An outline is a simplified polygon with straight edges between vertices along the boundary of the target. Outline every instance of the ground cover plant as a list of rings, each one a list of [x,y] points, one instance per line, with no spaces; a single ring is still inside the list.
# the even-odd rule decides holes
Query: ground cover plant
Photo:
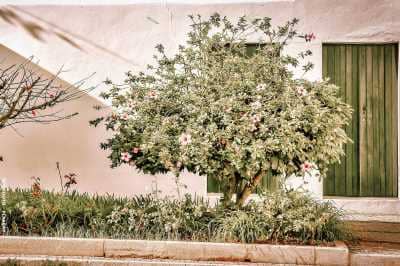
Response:
[[[291,69],[301,67],[305,71],[311,70],[312,64],[302,60],[312,53],[308,50],[292,56],[285,53],[285,46],[297,37],[308,43],[315,38],[314,34],[299,34],[296,29],[297,19],[292,20],[283,25],[274,27],[269,17],[250,19],[242,17],[234,21],[216,14],[207,19],[197,16],[191,16],[191,30],[186,44],[179,47],[176,55],[169,55],[162,45],[157,46],[158,53],[155,57],[156,63],[148,67],[147,71],[138,73],[128,72],[125,82],[113,83],[107,80],[110,90],[102,94],[103,98],[110,101],[115,112],[91,121],[94,126],[104,121],[107,129],[113,132],[112,137],[101,144],[101,148],[109,150],[112,168],[126,163],[148,174],[171,172],[178,176],[183,170],[220,181],[224,206],[229,207],[234,197],[236,206],[243,206],[250,194],[254,193],[264,176],[283,179],[292,175],[303,175],[308,171],[318,169],[323,178],[329,165],[338,161],[344,153],[342,147],[349,139],[343,129],[349,122],[352,109],[339,98],[338,89],[327,80],[311,81],[295,77]],[[258,36],[259,44],[250,56],[246,47],[250,35]]]
[[[7,191],[7,205],[1,208],[7,213],[7,229],[9,235],[27,235],[73,237],[98,237],[159,240],[181,240],[231,242],[286,243],[295,243],[314,244],[331,242],[346,237],[346,231],[341,220],[343,213],[327,202],[320,202],[301,192],[293,191],[279,191],[268,195],[262,200],[257,202],[253,201],[241,208],[232,207],[227,209],[220,205],[212,206],[202,198],[193,198],[187,195],[180,200],[171,198],[158,198],[153,194],[138,196],[131,198],[120,198],[112,196],[92,196],[75,192],[67,193],[61,193],[42,191],[39,195],[30,190]]]

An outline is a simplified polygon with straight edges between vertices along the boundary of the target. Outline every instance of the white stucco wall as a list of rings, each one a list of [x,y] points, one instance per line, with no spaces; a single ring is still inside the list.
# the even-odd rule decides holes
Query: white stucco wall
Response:
[[[128,5],[85,5],[51,6],[47,5],[33,6],[26,5],[2,6],[0,12],[0,42],[4,47],[0,49],[1,56],[17,53],[23,57],[34,56],[40,60],[38,66],[54,74],[62,65],[70,71],[62,74],[62,79],[71,83],[96,72],[87,85],[99,85],[91,96],[70,104],[65,109],[79,111],[82,115],[71,120],[45,126],[31,125],[19,125],[18,130],[24,137],[19,136],[10,129],[0,131],[0,150],[6,161],[0,165],[0,175],[6,177],[12,186],[29,186],[29,176],[41,176],[45,187],[56,188],[58,183],[56,175],[55,162],[60,161],[65,171],[79,173],[79,190],[97,193],[112,193],[128,195],[142,192],[151,187],[153,179],[157,179],[159,188],[166,193],[174,193],[175,188],[172,176],[160,176],[156,177],[146,176],[126,167],[111,170],[105,154],[98,147],[99,142],[106,137],[105,132],[88,127],[87,121],[98,115],[92,108],[100,91],[106,89],[101,83],[107,76],[115,81],[122,81],[127,70],[142,70],[146,64],[151,63],[155,44],[162,43],[171,54],[185,41],[189,23],[188,14],[200,14],[206,16],[216,12],[235,18],[244,15],[251,17],[260,16],[270,16],[275,24],[280,24],[295,16],[300,19],[299,32],[313,32],[317,37],[313,43],[307,43],[297,40],[288,46],[287,52],[293,54],[305,49],[310,49],[314,52],[311,59],[316,67],[306,76],[311,79],[320,79],[322,71],[322,42],[398,42],[400,38],[400,0],[295,0],[291,1],[261,1],[227,4],[182,4],[183,1],[152,1],[149,5],[140,0]],[[183,181],[188,185],[188,191],[203,195],[207,192],[205,179],[192,175],[184,175]],[[315,185],[313,189],[321,194],[322,185]],[[22,60],[12,56],[11,60]]]

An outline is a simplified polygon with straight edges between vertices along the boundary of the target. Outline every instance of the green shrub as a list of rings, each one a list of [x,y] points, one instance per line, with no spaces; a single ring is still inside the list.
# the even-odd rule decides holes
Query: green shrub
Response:
[[[308,195],[298,191],[293,191],[285,192],[279,191],[266,196],[260,211],[265,217],[270,227],[271,234],[268,238],[277,240],[278,239],[291,240],[291,238],[298,239],[305,241],[332,241],[346,237],[346,231],[343,227],[341,220],[343,216],[343,212],[335,207],[332,203],[319,201],[314,199]]]
[[[343,216],[343,212],[331,204],[333,203],[319,201],[302,192],[294,191],[280,191],[276,192],[264,194],[263,200],[257,202],[253,201],[243,208],[229,211],[226,215],[217,217],[213,222],[217,223],[216,238],[223,241],[256,242],[278,242],[297,243],[314,244],[324,242],[329,242],[341,239],[346,239],[351,237],[341,220]]]
[[[235,207],[210,206],[208,202],[199,197],[193,198],[187,195],[180,200],[171,198],[158,198],[153,195],[137,196],[130,198],[122,198],[111,196],[91,196],[87,194],[69,193],[65,194],[43,191],[40,196],[33,196],[32,191],[19,189],[14,191],[8,191],[6,208],[8,233],[12,235],[29,235],[71,237],[96,237],[142,239],[244,242],[284,242],[311,243],[328,242],[347,237],[341,221],[343,213],[327,202],[320,202],[303,193],[294,191],[283,191],[265,194],[263,200],[253,201],[241,208]]]
[[[327,80],[312,81],[296,78],[292,69],[302,66],[304,71],[310,70],[312,66],[305,58],[311,55],[311,51],[302,51],[297,55],[285,52],[286,45],[295,39],[304,38],[306,42],[315,38],[313,34],[299,34],[296,28],[299,20],[293,19],[282,25],[275,26],[268,17],[250,19],[244,16],[233,20],[215,13],[209,19],[191,15],[191,26],[186,44],[180,46],[175,56],[165,52],[163,45],[158,45],[154,63],[144,72],[129,71],[124,82],[106,82],[110,89],[100,95],[112,104],[113,111],[92,121],[94,126],[103,121],[107,130],[113,131],[111,137],[101,144],[102,148],[108,150],[112,168],[125,164],[150,174],[170,172],[178,176],[183,170],[218,180],[226,205],[236,195],[236,205],[242,206],[250,194],[254,192],[264,176],[271,175],[277,178],[294,175],[304,175],[309,168],[318,168],[324,177],[330,164],[337,162],[343,154],[343,144],[349,141],[344,128],[350,123],[351,107],[340,99],[338,89]],[[246,45],[254,32],[260,43],[251,56],[247,53]]]

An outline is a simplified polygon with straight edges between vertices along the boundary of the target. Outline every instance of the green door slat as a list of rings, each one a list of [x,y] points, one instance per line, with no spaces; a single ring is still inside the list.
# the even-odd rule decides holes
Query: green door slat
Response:
[[[379,195],[380,190],[379,169],[379,138],[378,134],[379,126],[378,113],[379,109],[378,104],[378,97],[379,97],[378,93],[379,89],[384,89],[379,87],[378,58],[378,48],[375,44],[372,48],[372,80],[373,78],[372,87],[372,104],[371,108],[372,118],[372,122],[371,127],[373,142],[371,153],[373,158],[371,162],[372,171],[372,175],[370,176],[372,180],[372,184],[370,193],[373,195]]]
[[[366,46],[360,46],[359,49],[359,110],[360,108],[359,115],[359,156],[360,160],[359,175],[360,191],[360,195],[364,194],[368,189],[368,173],[367,160],[362,158],[367,158],[367,95],[366,91],[367,86],[366,55]]]
[[[326,78],[330,78],[330,82],[335,83],[334,66],[335,58],[334,53],[335,51],[334,46],[330,46],[324,45],[323,47],[326,51],[323,55],[323,68],[326,67],[326,69],[323,69],[324,76],[322,77]],[[331,167],[328,171],[327,176],[328,177],[324,179],[324,194],[327,195],[335,195],[335,167]]]
[[[328,176],[331,178],[325,178],[324,182],[323,191],[324,195],[330,195],[334,194],[334,183],[333,170],[331,167],[328,171]],[[323,60],[322,74],[323,78],[327,78],[328,77],[327,73],[329,72],[330,74],[331,70],[331,61],[327,60]],[[333,49],[328,49],[328,47],[323,45],[322,50],[322,55],[323,59],[330,58],[331,58],[331,50]]]
[[[393,170],[391,162],[393,160],[392,145],[393,145],[392,141],[392,130],[391,132],[390,127],[392,116],[392,112],[385,112],[385,149],[388,156],[387,160],[385,162],[386,173],[389,177],[393,175]],[[386,45],[385,50],[385,85],[388,89],[392,87],[392,64],[391,60],[392,47]],[[392,96],[392,91],[392,89],[385,90],[385,110],[390,110]],[[387,188],[388,186],[387,194],[393,196],[393,190],[389,189],[393,187],[393,179],[389,178],[387,180]]]
[[[353,62],[352,51],[352,47],[346,44],[345,49],[346,54],[344,55],[345,63],[345,97],[347,103],[353,104],[353,93],[354,91],[352,87],[352,73],[353,69],[352,66]],[[345,188],[347,193],[350,193],[352,196],[353,188],[353,174],[352,172],[354,168],[353,163],[354,156],[353,149],[354,148],[352,144],[346,144],[345,147],[346,157],[344,158],[345,164],[346,187]],[[352,123],[346,127],[346,132],[348,136],[353,136],[353,125]]]
[[[392,196],[397,197],[398,195],[398,146],[397,140],[398,138],[398,103],[397,101],[398,97],[397,93],[398,89],[397,85],[398,83],[398,46],[392,45],[391,62],[392,67],[391,71],[392,81],[390,90],[391,90],[393,94],[391,100],[391,105],[392,109],[390,110],[391,114],[391,125],[390,129],[392,132],[391,140],[392,142],[392,150],[391,161],[393,172],[392,179],[393,185]]]
[[[378,113],[378,136],[379,142],[378,146],[379,160],[379,164],[377,164],[378,172],[380,187],[379,196],[383,196],[387,195],[385,163],[385,156],[386,152],[385,147],[385,121],[384,117],[385,113],[384,94],[385,90],[384,65],[384,46],[378,46],[378,71],[379,83],[378,88],[380,88],[378,91],[378,107],[377,105]]]
[[[348,102],[348,101],[346,97],[346,58],[345,47],[346,46],[342,45],[337,47],[338,49],[337,57],[338,65],[337,63],[339,77],[338,86],[343,89],[341,91],[341,95],[342,99],[346,102]],[[346,159],[345,157],[341,159],[341,163],[336,165],[338,170],[336,174],[335,185],[336,183],[338,193],[342,194],[342,195],[346,194],[346,184],[347,186],[346,177]],[[346,146],[342,148],[346,151]],[[345,177],[344,183],[342,177]]]
[[[352,115],[351,130],[351,137],[353,141],[351,145],[352,149],[352,166],[350,171],[352,182],[352,186],[351,195],[355,196],[359,195],[360,191],[359,186],[360,188],[359,177],[360,162],[359,157],[359,119],[360,115],[359,100],[359,76],[358,59],[359,61],[358,52],[359,46],[350,46],[351,50],[352,61],[351,74],[351,81],[352,86],[351,90],[353,91],[352,97],[351,104],[354,110]]]
[[[363,192],[369,195],[373,193],[373,165],[374,161],[373,151],[374,143],[372,126],[373,118],[373,84],[372,63],[373,65],[372,56],[373,52],[371,46],[366,46],[366,58],[367,80],[366,88],[367,102],[366,106],[367,112],[367,129],[366,133],[367,137],[367,144],[366,148],[367,152],[366,160],[367,168],[367,177],[366,175],[367,190]]]

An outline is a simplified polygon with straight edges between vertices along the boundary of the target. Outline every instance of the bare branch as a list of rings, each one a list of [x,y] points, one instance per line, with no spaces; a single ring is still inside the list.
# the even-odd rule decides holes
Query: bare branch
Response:
[[[80,89],[83,85],[93,74],[71,85],[66,86],[60,85],[59,79],[60,73],[66,72],[61,68],[53,77],[47,78],[37,73],[28,66],[32,62],[33,58],[29,58],[28,60],[20,64],[15,64],[4,68],[0,68],[0,129],[17,124],[30,122],[39,123],[49,123],[71,118],[78,113],[65,113],[61,110],[57,111],[53,110],[54,106],[63,103],[75,100],[85,95],[94,88],[84,89]]]

